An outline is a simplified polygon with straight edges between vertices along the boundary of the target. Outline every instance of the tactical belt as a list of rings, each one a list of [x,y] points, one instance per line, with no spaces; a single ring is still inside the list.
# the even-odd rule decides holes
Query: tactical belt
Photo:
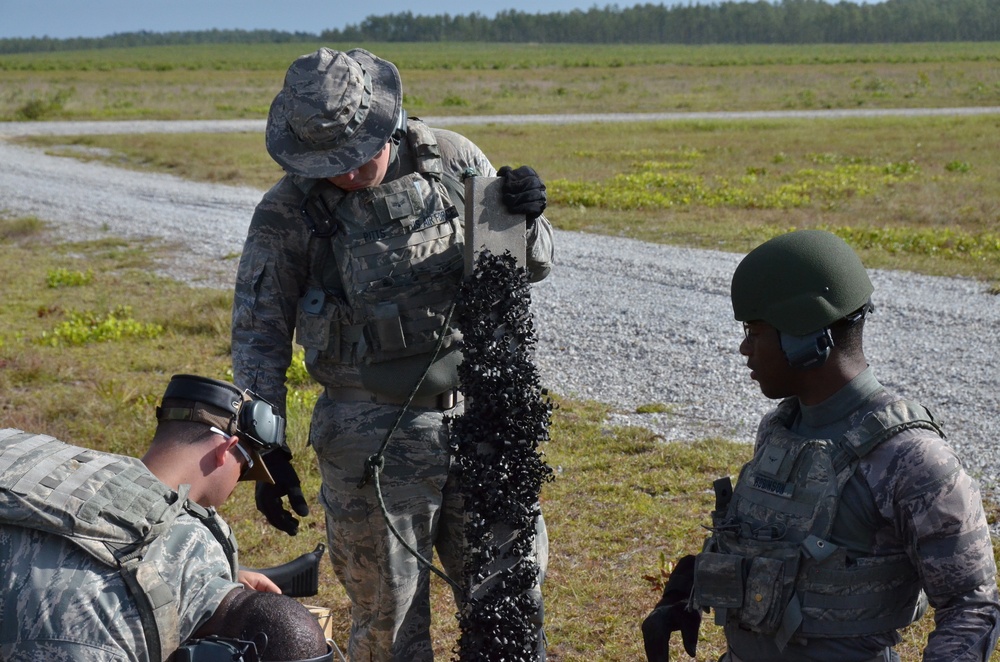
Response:
[[[336,402],[367,402],[384,405],[404,405],[408,398],[391,396],[372,392],[362,389],[347,387],[326,387],[326,396]],[[435,395],[414,397],[410,403],[410,407],[445,411],[453,408],[463,401],[462,393],[456,388]]]

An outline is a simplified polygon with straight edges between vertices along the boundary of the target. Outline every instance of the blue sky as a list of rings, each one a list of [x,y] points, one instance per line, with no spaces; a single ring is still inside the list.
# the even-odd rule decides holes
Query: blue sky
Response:
[[[564,12],[609,6],[632,7],[644,1],[620,0],[616,2],[585,0],[436,0],[432,2],[409,0],[317,0],[296,3],[285,0],[0,0],[0,38],[19,37],[99,37],[117,33],[143,30],[161,32],[212,29],[273,29],[292,32],[301,31],[312,33],[359,23],[370,15],[383,15],[407,11],[425,15],[479,13],[490,18],[503,9],[532,13]],[[644,0],[658,4],[714,4],[715,0]]]
[[[492,18],[499,10],[514,10],[532,13],[583,10],[616,4],[621,7],[631,7],[642,2],[596,2],[589,0],[437,0],[433,2],[408,0],[317,0],[296,3],[286,0],[0,0],[0,38],[19,37],[99,37],[115,33],[145,30],[159,32],[211,29],[271,29],[317,33],[323,30],[359,23],[370,15],[383,15],[408,11],[423,15],[479,13]],[[658,0],[669,6],[679,0]]]

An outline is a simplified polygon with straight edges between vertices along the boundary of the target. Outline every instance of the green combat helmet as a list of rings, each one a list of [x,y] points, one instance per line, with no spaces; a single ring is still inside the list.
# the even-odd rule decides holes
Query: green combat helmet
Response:
[[[815,230],[800,230],[775,237],[752,250],[739,264],[732,279],[731,296],[735,319],[744,322],[761,320],[792,336],[804,336],[820,330],[860,309],[867,304],[874,290],[866,270],[856,253],[840,238],[830,232]]]

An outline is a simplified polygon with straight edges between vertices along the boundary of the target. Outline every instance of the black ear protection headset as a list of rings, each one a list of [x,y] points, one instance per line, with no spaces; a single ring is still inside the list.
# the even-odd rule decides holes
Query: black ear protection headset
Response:
[[[795,336],[779,330],[779,337],[780,345],[791,367],[801,370],[806,370],[823,365],[829,357],[831,350],[835,345],[831,334],[830,327],[824,327],[819,330],[803,336]],[[874,305],[869,301],[857,311],[845,318],[849,327],[867,318],[868,314],[874,311]]]
[[[182,645],[175,653],[176,662],[259,662],[260,658],[257,649],[258,645],[265,649],[267,640],[266,635],[262,634],[253,642],[213,635],[201,639],[191,640]],[[333,662],[335,650],[339,655],[340,659],[344,659],[339,650],[328,639],[328,652],[320,656],[299,662]]]
[[[163,395],[164,406],[157,407],[156,415],[159,420],[183,420],[199,422],[220,427],[228,434],[237,436],[255,445],[262,454],[284,445],[285,420],[274,405],[248,390],[241,391],[233,385],[223,381],[187,374],[173,375]],[[224,411],[227,415],[219,415],[205,406]],[[186,401],[194,404],[190,406],[181,406],[175,401]]]
[[[825,327],[815,332],[802,336],[795,336],[779,330],[779,337],[780,345],[791,367],[800,370],[806,370],[823,365],[828,358],[834,344],[829,327]]]

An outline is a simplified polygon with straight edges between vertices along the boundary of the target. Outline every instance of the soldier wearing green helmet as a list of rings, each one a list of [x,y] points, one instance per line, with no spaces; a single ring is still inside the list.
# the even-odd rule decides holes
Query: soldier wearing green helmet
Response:
[[[874,288],[860,258],[843,240],[827,231],[804,230],[779,236],[763,244],[749,254],[738,266],[732,280],[731,295],[735,318],[743,323],[748,334],[753,322],[763,322],[778,330],[781,346],[791,366],[801,369],[819,366],[828,357],[833,346],[830,327],[839,320],[860,321],[872,310],[870,299]]]
[[[803,230],[780,235],[755,248],[739,264],[732,279],[731,296],[735,318],[745,326],[740,351],[764,396],[781,401],[759,424],[752,459],[743,466],[734,486],[729,476],[715,481],[716,507],[711,516],[710,534],[700,553],[682,558],[669,578],[662,598],[641,626],[649,662],[667,661],[670,633],[680,630],[686,652],[694,656],[702,613],[714,612],[715,622],[724,628],[728,649],[719,662],[898,662],[899,630],[920,618],[932,605],[935,625],[924,650],[923,660],[987,662],[1000,634],[1000,603],[990,534],[978,486],[946,443],[940,424],[925,407],[894,395],[879,383],[865,356],[862,341],[874,287],[857,254],[841,238],[825,231]]]

